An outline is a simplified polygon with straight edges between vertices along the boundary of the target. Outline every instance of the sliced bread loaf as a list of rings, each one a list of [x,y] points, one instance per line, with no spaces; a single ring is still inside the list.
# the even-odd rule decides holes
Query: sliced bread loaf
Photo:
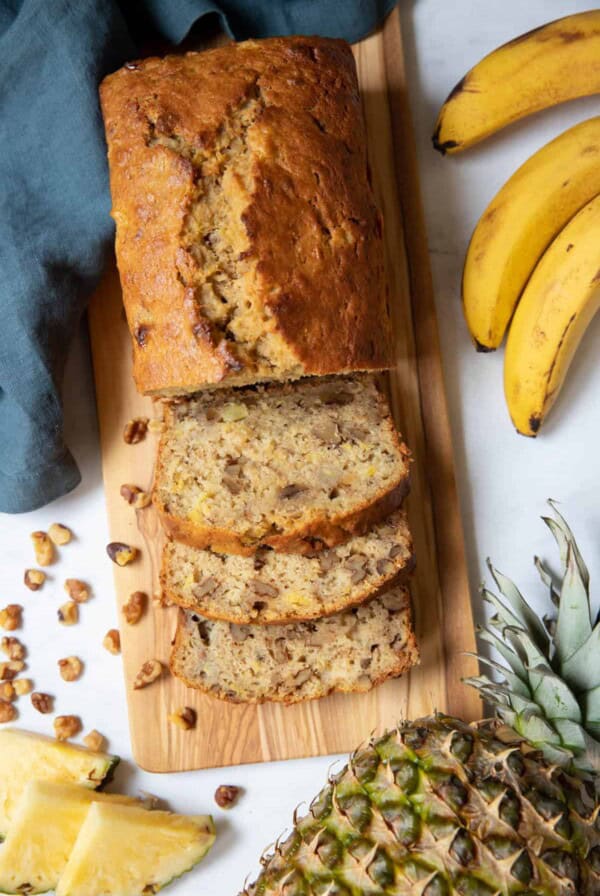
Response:
[[[221,554],[195,548],[173,541],[167,542],[163,551],[161,578],[162,591],[169,601],[208,618],[242,624],[278,624],[309,620],[338,612],[346,607],[359,604],[402,580],[412,571],[414,564],[413,546],[405,512],[401,508],[365,535],[355,536],[342,545],[311,555],[285,554],[264,548],[251,557]]]
[[[305,553],[340,544],[388,516],[400,505],[409,487],[409,451],[401,442],[392,421],[388,403],[370,375],[306,379],[294,384],[276,384],[208,393],[169,406],[159,448],[153,498],[167,530],[175,540],[214,551],[250,555],[261,545],[288,552]]]
[[[418,651],[411,623],[410,594],[405,588],[399,587],[362,605],[316,621],[277,626],[237,625],[209,620],[181,609],[171,660],[171,671],[188,686],[232,702],[257,703],[269,701],[291,703],[323,697],[332,691],[364,693],[388,678],[399,676],[418,661]]]

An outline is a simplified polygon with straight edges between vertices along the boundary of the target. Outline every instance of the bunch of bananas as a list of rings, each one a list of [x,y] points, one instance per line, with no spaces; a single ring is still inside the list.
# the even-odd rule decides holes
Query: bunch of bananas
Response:
[[[558,394],[577,346],[600,304],[600,116],[570,128],[527,160],[497,193],[477,224],[468,249],[463,276],[463,305],[468,326],[478,351],[491,351],[499,347],[509,328],[505,358],[505,393],[510,415],[519,433],[535,437]],[[435,148],[444,153],[459,152],[524,116],[575,97],[600,93],[600,9],[560,19],[521,36],[491,53],[473,68],[452,91],[441,110],[433,139]]]

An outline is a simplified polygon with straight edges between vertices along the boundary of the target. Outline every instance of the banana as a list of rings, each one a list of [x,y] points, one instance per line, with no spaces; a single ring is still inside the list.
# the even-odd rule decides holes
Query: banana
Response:
[[[575,215],[543,255],[523,293],[510,328],[505,355],[504,376],[505,394],[510,416],[518,431],[524,435],[535,436],[558,395],[575,352],[588,325],[600,306],[600,194]]]
[[[552,240],[576,212],[600,192],[600,117],[595,117],[571,128],[545,146],[527,160],[504,185],[485,211],[476,227],[470,242],[464,267],[462,288],[464,312],[469,329],[478,350],[491,351],[500,345],[521,293],[540,256]]]
[[[557,20],[520,36],[497,49],[474,66],[452,90],[439,113],[433,138],[434,147],[443,154],[462,151],[520,118],[568,100],[600,92],[600,8]]]

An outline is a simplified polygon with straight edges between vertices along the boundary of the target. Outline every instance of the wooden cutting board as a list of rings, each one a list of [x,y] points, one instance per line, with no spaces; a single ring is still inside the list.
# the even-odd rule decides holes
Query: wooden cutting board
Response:
[[[401,718],[413,718],[437,709],[458,714],[469,720],[480,716],[480,702],[472,690],[461,684],[461,676],[476,673],[475,661],[463,653],[474,650],[475,643],[437,330],[404,68],[398,10],[389,16],[382,30],[354,46],[366,118],[374,189],[384,214],[388,264],[398,362],[388,378],[396,422],[415,455],[409,511],[417,555],[417,568],[412,587],[422,664],[402,679],[387,683],[367,695],[341,695],[290,707],[273,704],[257,707],[227,704],[189,690],[169,676],[146,689],[133,692],[132,681],[145,660],[156,657],[167,664],[177,611],[153,606],[135,628],[122,623],[121,634],[133,753],[138,764],[148,771],[165,772],[351,751],[373,731],[380,731]],[[118,493],[123,482],[150,488],[157,438],[151,434],[138,445],[126,445],[121,434],[127,421],[136,416],[158,416],[152,401],[137,394],[132,381],[130,347],[117,274],[113,262],[93,300],[89,315],[99,415],[104,478],[111,539],[139,546],[141,559],[126,568],[115,567],[115,585],[119,607],[134,590],[156,593],[162,534],[153,508],[133,512]],[[184,704],[196,708],[199,722],[195,731],[184,732],[168,722],[167,715]]]

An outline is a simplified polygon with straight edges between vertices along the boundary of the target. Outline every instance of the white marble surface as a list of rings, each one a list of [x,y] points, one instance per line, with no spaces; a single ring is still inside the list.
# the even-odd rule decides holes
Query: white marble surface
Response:
[[[502,353],[477,355],[468,341],[459,303],[460,271],[470,232],[487,202],[511,172],[537,148],[571,124],[600,111],[598,98],[577,102],[535,117],[460,157],[445,160],[431,150],[430,137],[437,109],[449,90],[472,64],[500,43],[543,22],[587,8],[587,3],[562,0],[414,0],[403,0],[402,17],[440,326],[472,586],[476,586],[483,574],[485,556],[490,553],[500,566],[539,594],[531,563],[533,552],[547,553],[550,542],[539,519],[548,495],[560,499],[578,535],[593,573],[599,570],[600,503],[598,499],[600,423],[596,392],[600,384],[600,371],[595,371],[600,320],[595,321],[577,357],[564,393],[543,435],[534,442],[515,435],[507,417],[502,394]],[[117,624],[110,564],[104,552],[107,535],[93,397],[84,335],[73,349],[68,370],[66,392],[68,439],[83,472],[83,482],[73,494],[38,512],[16,517],[1,516],[0,605],[18,601],[26,607],[23,637],[30,650],[30,673],[39,689],[56,694],[56,712],[81,714],[86,728],[96,727],[108,736],[111,748],[124,758],[116,783],[134,793],[139,788],[161,795],[176,810],[193,812],[214,811],[220,833],[212,855],[194,872],[172,887],[173,896],[235,896],[248,873],[255,872],[262,849],[290,824],[293,808],[318,790],[332,762],[332,757],[163,776],[150,775],[135,769],[131,761],[124,693],[119,660],[101,649],[104,631]],[[50,569],[50,580],[43,590],[33,594],[22,586],[22,573],[32,561],[28,533],[62,520],[77,532],[77,541],[61,550],[61,563]],[[81,623],[71,629],[56,625],[56,607],[63,601],[62,582],[69,574],[92,582],[95,598],[82,608]],[[242,785],[246,791],[237,808],[227,814],[215,807],[211,795],[221,782]],[[65,685],[57,674],[58,657],[77,653],[88,663],[82,681]],[[39,716],[22,698],[20,724],[49,732],[51,717]],[[475,613],[482,614],[478,598],[474,597]]]

